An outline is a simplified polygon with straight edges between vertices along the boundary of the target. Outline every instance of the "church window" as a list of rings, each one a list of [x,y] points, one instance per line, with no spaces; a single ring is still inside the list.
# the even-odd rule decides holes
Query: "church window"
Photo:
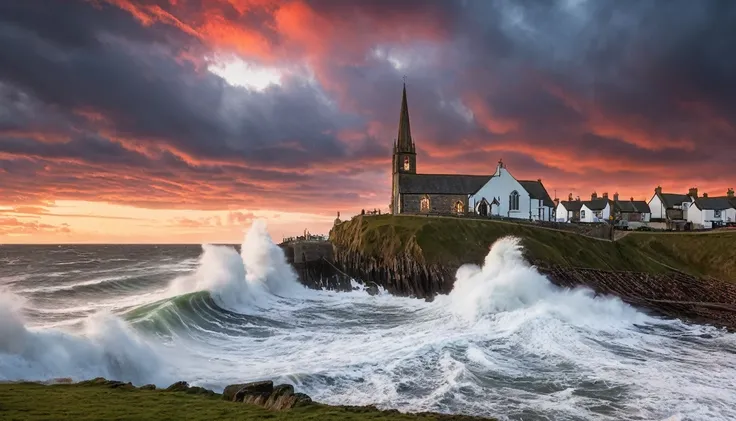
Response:
[[[403,167],[405,171],[409,171],[411,168],[410,159],[407,155],[407,157],[404,157],[404,160]]]
[[[464,205],[461,201],[457,201],[454,206],[454,209],[456,213],[460,214],[464,213]]]
[[[581,219],[585,219],[586,218],[586,214],[585,210],[581,210]]]
[[[518,211],[519,209],[519,194],[517,191],[513,191],[510,195],[509,204],[509,209],[512,211]]]
[[[421,212],[429,212],[430,210],[430,201],[429,197],[425,195],[420,201],[420,208]]]

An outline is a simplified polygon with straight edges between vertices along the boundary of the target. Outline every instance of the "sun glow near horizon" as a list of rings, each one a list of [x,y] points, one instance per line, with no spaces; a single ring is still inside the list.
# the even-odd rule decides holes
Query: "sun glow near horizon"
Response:
[[[0,206],[0,218],[4,223],[0,232],[0,244],[59,244],[63,243],[128,244],[180,244],[223,243],[237,244],[242,241],[244,231],[248,229],[253,221],[260,219],[266,220],[269,232],[275,242],[279,242],[282,238],[299,234],[306,229],[315,234],[327,234],[334,220],[334,216],[321,214],[241,209],[217,210],[147,209],[131,206],[97,202],[64,200],[41,206]]]

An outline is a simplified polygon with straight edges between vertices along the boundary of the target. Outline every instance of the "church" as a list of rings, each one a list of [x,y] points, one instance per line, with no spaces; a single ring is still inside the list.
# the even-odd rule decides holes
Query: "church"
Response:
[[[391,212],[397,214],[476,215],[486,217],[501,217],[521,219],[550,221],[555,219],[553,214],[555,206],[540,179],[535,181],[516,180],[508,170],[503,162],[499,161],[493,174],[485,175],[423,174],[417,173],[417,161],[416,146],[411,134],[406,87],[404,83],[398,132],[393,148]]]

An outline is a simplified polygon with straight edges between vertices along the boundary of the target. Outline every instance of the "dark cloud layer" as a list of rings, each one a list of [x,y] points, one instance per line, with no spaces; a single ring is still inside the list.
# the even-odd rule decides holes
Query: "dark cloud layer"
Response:
[[[729,1],[559,1],[369,2],[317,0],[288,2],[205,0],[188,2],[113,0],[50,2],[31,0],[0,3],[0,204],[24,205],[59,199],[99,200],[147,207],[221,209],[241,207],[326,212],[336,208],[354,210],[387,204],[390,147],[395,137],[402,75],[408,75],[409,103],[421,171],[489,173],[501,157],[520,178],[543,178],[550,191],[621,189],[621,194],[643,197],[658,183],[679,191],[693,185],[719,193],[736,182],[736,28],[736,3]],[[281,71],[281,83],[259,91],[235,86],[207,70],[207,61],[232,55]]]

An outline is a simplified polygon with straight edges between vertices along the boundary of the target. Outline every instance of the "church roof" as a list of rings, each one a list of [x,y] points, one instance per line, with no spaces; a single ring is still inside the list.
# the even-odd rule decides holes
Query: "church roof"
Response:
[[[534,181],[517,180],[522,186],[529,194],[532,199],[541,200],[543,201],[543,205],[551,208],[554,207],[554,203],[540,180]]]
[[[489,175],[456,175],[434,174],[413,174],[399,173],[399,188],[401,193],[412,194],[472,194],[479,190],[492,177]]]
[[[411,134],[410,123],[406,90],[406,85],[404,84],[402,96],[402,102],[401,107],[397,141],[397,152],[415,152],[414,145]]]

